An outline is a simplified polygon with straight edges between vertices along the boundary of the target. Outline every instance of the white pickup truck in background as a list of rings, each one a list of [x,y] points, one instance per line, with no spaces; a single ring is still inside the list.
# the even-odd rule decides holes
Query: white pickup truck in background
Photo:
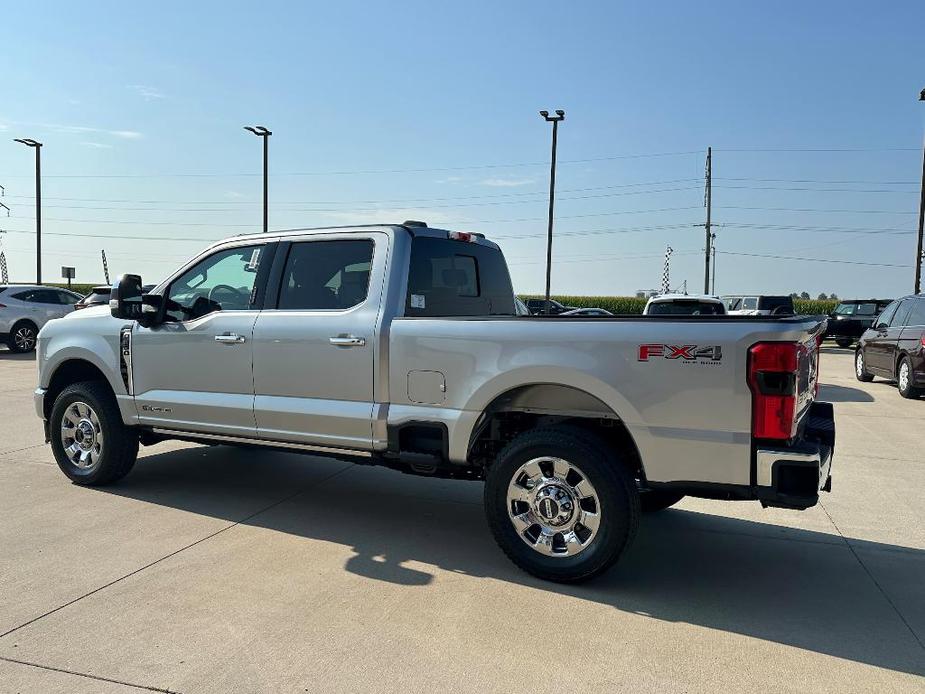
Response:
[[[144,297],[139,276],[124,275],[113,289],[111,307],[90,308],[48,324],[39,334],[37,407],[61,470],[77,484],[112,484],[130,471],[139,447],[168,439],[297,450],[390,467],[417,474],[485,481],[485,506],[492,532],[506,554],[525,570],[549,580],[576,581],[595,575],[613,564],[633,538],[641,511],[666,508],[685,495],[760,501],[763,505],[802,509],[816,504],[820,490],[828,490],[835,432],[831,404],[815,402],[819,339],[825,319],[796,317],[656,316],[637,317],[552,317],[516,315],[511,280],[500,248],[478,235],[408,224],[319,229],[240,236],[210,246]]]

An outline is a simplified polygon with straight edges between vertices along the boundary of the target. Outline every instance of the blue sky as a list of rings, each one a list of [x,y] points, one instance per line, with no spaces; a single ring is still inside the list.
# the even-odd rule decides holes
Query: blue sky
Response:
[[[106,248],[113,273],[135,271],[156,282],[209,241],[261,227],[260,142],[241,127],[258,123],[271,128],[271,228],[423,219],[435,226],[481,231],[503,245],[518,292],[538,292],[543,286],[550,127],[536,114],[541,108],[567,110],[560,137],[553,292],[621,295],[659,284],[665,245],[673,246],[672,285],[703,286],[703,162],[707,146],[714,147],[714,220],[718,237],[717,291],[812,292],[891,296],[911,291],[925,108],[916,97],[925,84],[924,3],[552,3],[518,3],[157,3],[34,3],[4,8],[3,89],[0,104],[0,178],[12,216],[0,219],[1,238],[14,281],[34,278],[34,226],[32,153],[11,138],[28,136],[43,142],[44,279],[57,279],[61,265],[76,265],[78,281],[101,281],[100,248]],[[867,265],[767,258],[755,255],[871,263]]]

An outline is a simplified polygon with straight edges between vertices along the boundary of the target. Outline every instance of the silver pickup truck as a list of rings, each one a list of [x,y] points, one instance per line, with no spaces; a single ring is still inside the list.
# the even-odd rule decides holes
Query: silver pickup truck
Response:
[[[634,537],[641,512],[664,509],[686,496],[760,501],[763,505],[802,509],[816,504],[820,491],[829,491],[834,432],[832,406],[815,400],[822,318],[705,316],[561,317],[516,315],[511,280],[500,248],[480,235],[406,224],[316,229],[241,236],[215,244],[192,259],[151,292],[142,296],[140,276],[125,275],[114,285],[109,307],[91,308],[46,324],[38,338],[39,383],[34,402],[61,470],[76,484],[103,485],[123,478],[134,465],[139,447],[168,439],[296,450],[390,467],[414,474],[485,481],[484,501],[490,528],[503,551],[523,569],[548,580],[577,581],[598,574],[615,562]]]

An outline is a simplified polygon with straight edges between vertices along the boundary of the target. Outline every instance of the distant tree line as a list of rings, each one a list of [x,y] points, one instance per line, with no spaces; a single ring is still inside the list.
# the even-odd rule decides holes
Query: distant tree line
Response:
[[[840,299],[834,291],[832,294],[821,293],[817,296],[817,300],[821,301],[832,300],[836,301]],[[790,296],[795,299],[809,300],[813,299],[808,292],[804,291],[799,293],[793,292]]]

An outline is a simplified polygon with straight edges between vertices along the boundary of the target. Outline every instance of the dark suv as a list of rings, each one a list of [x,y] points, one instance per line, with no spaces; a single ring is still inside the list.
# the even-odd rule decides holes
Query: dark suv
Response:
[[[875,318],[893,301],[886,299],[857,299],[841,301],[830,315],[824,338],[834,339],[839,347],[848,347],[863,335],[864,331],[871,327]]]
[[[925,293],[902,298],[890,303],[876,319],[872,327],[864,332],[857,347],[855,358],[856,377],[861,381],[870,382],[876,375],[896,382],[901,396],[908,398],[917,398],[925,389]]]

